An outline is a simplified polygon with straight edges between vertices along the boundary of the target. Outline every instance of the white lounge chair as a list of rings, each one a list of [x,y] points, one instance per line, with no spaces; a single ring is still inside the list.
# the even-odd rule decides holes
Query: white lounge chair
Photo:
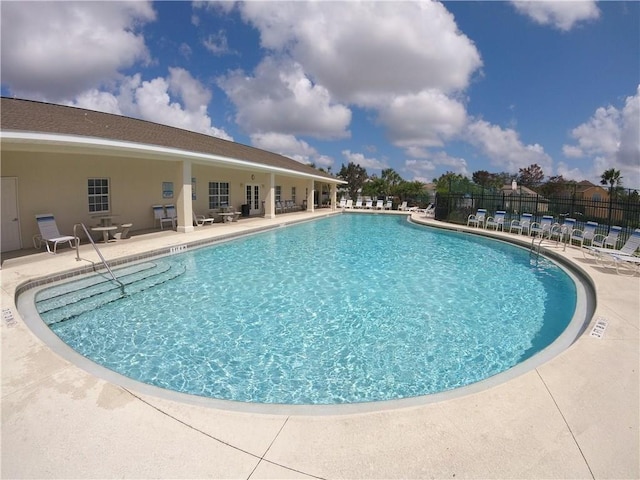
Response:
[[[349,209],[353,209],[353,201],[352,199],[348,199],[346,202],[346,206],[345,208]]]
[[[476,214],[472,214],[468,216],[467,226],[472,225],[476,227],[483,227],[486,218],[487,210],[485,209],[478,209]]]
[[[398,208],[399,211],[404,211],[408,210],[407,203],[407,201],[403,201],[399,207]]]
[[[53,214],[49,213],[47,214],[39,214],[35,215],[40,234],[34,237],[34,245],[40,246],[44,243],[49,253],[56,254],[58,244],[68,242],[70,247],[73,248],[77,246],[79,242],[79,238],[67,235],[61,235],[59,231]],[[50,244],[53,244],[53,251],[51,251]]]
[[[198,215],[194,212],[192,212],[193,217],[193,221],[196,227],[197,226],[202,226],[208,224],[213,224],[215,220],[215,218],[211,217],[207,217],[203,215]]]
[[[174,220],[168,216],[165,210],[165,207],[161,205],[153,205],[152,207],[154,218],[154,227],[156,222],[162,230],[165,223],[170,223],[173,227]]]
[[[355,205],[356,206],[354,207],[359,209],[363,207],[362,200],[362,199],[358,198]]]
[[[433,204],[429,204],[425,210],[424,211],[424,217],[427,218],[435,218],[435,207]]]
[[[529,213],[522,213],[519,219],[515,219],[511,221],[510,228],[510,234],[515,230],[520,234],[524,234],[529,235],[530,228],[532,221],[533,215]]]
[[[623,246],[619,249],[592,246],[586,247],[586,250],[594,256],[595,256],[596,262],[603,264],[614,262],[616,257],[631,257],[640,247],[640,229],[635,229]]]
[[[341,199],[339,204],[339,208],[343,209],[346,208],[346,199],[342,198],[344,199]]]
[[[551,228],[553,225],[553,216],[546,215],[542,217],[541,222],[532,222],[530,229],[530,235],[535,237],[535,236],[539,235],[544,238],[545,236],[550,237],[551,232]]]
[[[388,200],[385,205],[384,208],[386,210],[391,210],[392,208],[392,201],[390,200]]]
[[[579,247],[582,248],[586,242],[590,242],[588,243],[591,244],[596,234],[596,231],[598,224],[597,222],[589,221],[586,224],[584,229],[580,229],[574,228],[570,234],[569,240],[569,244],[572,245],[576,242],[579,243]]]
[[[495,228],[496,231],[500,230],[504,231],[504,222],[506,214],[506,211],[496,211],[495,215],[491,217],[487,217],[485,225],[485,229],[491,228]]]
[[[555,239],[560,242],[562,242],[566,239],[569,240],[572,232],[576,225],[576,219],[566,217],[562,225],[558,224],[552,225],[549,235],[549,239]]]
[[[640,257],[620,255],[614,254],[612,257],[614,261],[614,265],[618,274],[626,276],[633,276],[637,273],[640,273]]]
[[[383,210],[384,208],[384,201],[382,200],[378,200],[377,199],[375,208],[378,210]]]
[[[371,200],[367,200],[365,206],[366,209],[372,209],[373,207],[373,201]]]

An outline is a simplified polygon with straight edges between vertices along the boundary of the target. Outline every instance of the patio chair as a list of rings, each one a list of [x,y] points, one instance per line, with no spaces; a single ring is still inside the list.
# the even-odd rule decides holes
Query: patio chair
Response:
[[[366,209],[372,209],[373,207],[373,201],[371,200],[367,200],[365,206]]]
[[[496,229],[496,231],[500,230],[504,231],[504,222],[506,214],[506,211],[496,211],[494,216],[487,217],[485,225],[485,230],[491,227]]]
[[[550,238],[551,230],[554,220],[553,216],[546,215],[542,217],[541,222],[532,222],[530,229],[530,235],[536,237],[534,236],[540,235],[543,239],[545,235]]]
[[[154,218],[154,227],[157,223],[162,230],[165,223],[170,223],[173,227],[173,219],[168,216],[163,205],[153,205],[152,207]]]
[[[620,249],[592,246],[586,247],[586,250],[593,255],[598,263],[605,263],[616,262],[614,257],[631,257],[640,247],[640,228],[635,230]]]
[[[344,199],[341,199],[339,204],[339,208],[343,209],[346,208],[346,199],[342,198]]]
[[[392,208],[392,201],[390,200],[388,200],[385,205],[384,208],[386,210],[391,210]]]
[[[359,208],[358,209],[363,207],[362,200],[362,199],[358,198],[360,199],[357,199],[355,206],[355,208]]]
[[[468,216],[467,226],[473,225],[477,227],[483,227],[486,218],[487,210],[485,209],[478,209],[476,214],[472,214]]]
[[[515,230],[520,234],[526,233],[528,236],[530,232],[530,228],[532,221],[533,215],[529,213],[522,213],[519,219],[515,219],[511,221],[510,228],[509,232],[511,233]]]
[[[640,273],[640,257],[632,256],[627,256],[614,254],[612,255],[616,271],[620,275],[629,276],[633,276],[637,273]],[[629,273],[625,273],[628,271]]]
[[[384,201],[382,200],[377,200],[376,203],[376,207],[375,205],[376,210],[383,210],[384,208]]]
[[[407,203],[407,201],[403,201],[399,207],[398,208],[399,211],[404,211],[408,210]]]
[[[122,240],[130,238],[129,236],[129,232],[130,228],[134,225],[131,223],[124,223],[126,224],[122,224],[117,228],[122,229],[114,234],[113,233],[113,237],[117,240]]]
[[[596,234],[592,241],[592,246],[602,248],[607,248],[616,249],[618,244],[619,236],[623,228],[619,226],[612,226],[609,231],[608,235]]]
[[[202,226],[208,224],[213,224],[215,220],[215,218],[211,217],[207,217],[204,215],[198,215],[194,212],[192,212],[193,217],[193,221],[196,227],[197,226]]]
[[[58,244],[68,242],[71,248],[76,247],[79,243],[79,238],[67,235],[61,235],[59,231],[53,214],[50,213],[46,214],[39,214],[35,215],[40,234],[34,237],[34,245],[40,246],[44,243],[49,253],[56,254]],[[50,244],[53,244],[53,251],[51,251]]]
[[[570,236],[576,225],[576,219],[566,217],[562,225],[558,224],[553,224],[549,233],[549,237],[551,240],[555,239],[560,242],[562,242],[566,239],[569,240]]]
[[[353,209],[353,201],[352,199],[348,199],[346,202],[346,206],[345,208],[349,209]]]
[[[429,204],[425,210],[424,211],[424,217],[427,218],[435,218],[435,207],[433,204]]]
[[[569,244],[573,245],[575,241],[579,243],[579,248],[583,247],[585,242],[589,242],[591,245],[596,233],[596,229],[599,223],[591,221],[588,221],[585,226],[585,228],[581,230],[576,228],[571,231],[569,239]]]

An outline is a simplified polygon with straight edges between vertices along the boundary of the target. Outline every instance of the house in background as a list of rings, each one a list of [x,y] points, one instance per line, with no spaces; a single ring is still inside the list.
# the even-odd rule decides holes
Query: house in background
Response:
[[[336,186],[346,183],[329,174],[281,155],[206,135],[132,118],[72,107],[3,97],[0,105],[1,113],[2,236],[1,251],[8,251],[31,247],[32,237],[38,233],[35,214],[54,213],[61,232],[72,232],[74,224],[96,225],[102,217],[109,216],[134,225],[134,230],[152,229],[155,225],[152,204],[175,205],[177,213],[177,231],[185,234],[194,230],[192,213],[202,214],[225,207],[254,216],[276,217],[276,202],[289,201],[313,211],[315,191],[329,191],[330,207],[336,209]]]
[[[546,213],[549,209],[549,203],[547,199],[536,192],[525,186],[515,185],[515,190],[512,184],[508,184],[501,187],[500,192],[504,197],[504,209],[510,211],[522,213]]]

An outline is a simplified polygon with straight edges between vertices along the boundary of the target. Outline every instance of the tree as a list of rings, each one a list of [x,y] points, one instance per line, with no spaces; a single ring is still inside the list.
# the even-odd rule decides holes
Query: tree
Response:
[[[440,176],[439,178],[432,180],[436,187],[436,191],[440,193],[453,192],[461,192],[465,193],[473,191],[474,189],[471,181],[465,176],[448,171]]]
[[[472,179],[474,183],[484,188],[489,189],[498,189],[504,185],[501,178],[499,174],[491,173],[485,170],[481,170],[473,173],[472,175]]]
[[[549,177],[548,181],[540,186],[539,193],[547,197],[559,197],[565,194],[569,194],[568,189],[571,185],[575,185],[575,182],[569,182],[564,179],[562,175],[555,176]]]
[[[349,163],[346,167],[343,163],[340,171],[337,176],[348,183],[347,188],[350,198],[356,200],[358,192],[363,186],[368,177],[366,170],[359,165],[349,162]]]
[[[617,188],[622,185],[622,176],[620,171],[615,169],[616,168],[612,168],[605,171],[601,176],[601,184],[605,185],[609,184],[609,188],[610,196],[613,199],[615,195]]]
[[[544,174],[540,166],[536,164],[533,164],[528,167],[524,168],[520,168],[517,178],[518,184],[534,189],[539,186],[544,178]]]

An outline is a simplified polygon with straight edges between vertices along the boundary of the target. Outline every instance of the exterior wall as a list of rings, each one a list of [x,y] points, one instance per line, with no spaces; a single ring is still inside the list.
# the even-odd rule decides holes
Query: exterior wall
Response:
[[[133,223],[133,230],[152,228],[154,224],[151,205],[176,203],[181,174],[179,162],[143,160],[101,156],[55,153],[2,151],[2,175],[18,177],[19,213],[23,248],[30,248],[32,236],[38,233],[35,215],[41,213],[54,213],[61,234],[71,234],[75,223],[83,223],[89,227],[99,224],[99,219],[88,211],[87,180],[91,178],[110,178],[110,213],[116,216],[113,223]],[[162,182],[174,182],[174,198],[163,198]]]
[[[182,184],[182,162],[71,153],[30,152],[2,150],[2,176],[18,178],[19,216],[23,248],[31,248],[31,238],[38,233],[35,215],[42,213],[54,213],[61,234],[72,234],[74,224],[84,223],[88,228],[99,224],[99,214],[90,214],[88,205],[87,182],[88,178],[110,178],[110,214],[114,216],[113,223],[133,223],[132,231],[155,228],[151,206],[155,204],[177,204]],[[229,183],[230,204],[237,212],[245,202],[245,188],[246,184],[259,185],[261,201],[268,199],[271,173],[227,168],[193,163],[190,174],[195,181],[195,199],[192,206],[195,213],[204,214],[209,212],[208,184],[212,181]],[[275,184],[282,187],[282,200],[291,200],[291,187],[296,187],[296,204],[302,205],[311,182],[304,178],[276,175]],[[173,196],[168,198],[163,197],[163,182],[173,182]]]

